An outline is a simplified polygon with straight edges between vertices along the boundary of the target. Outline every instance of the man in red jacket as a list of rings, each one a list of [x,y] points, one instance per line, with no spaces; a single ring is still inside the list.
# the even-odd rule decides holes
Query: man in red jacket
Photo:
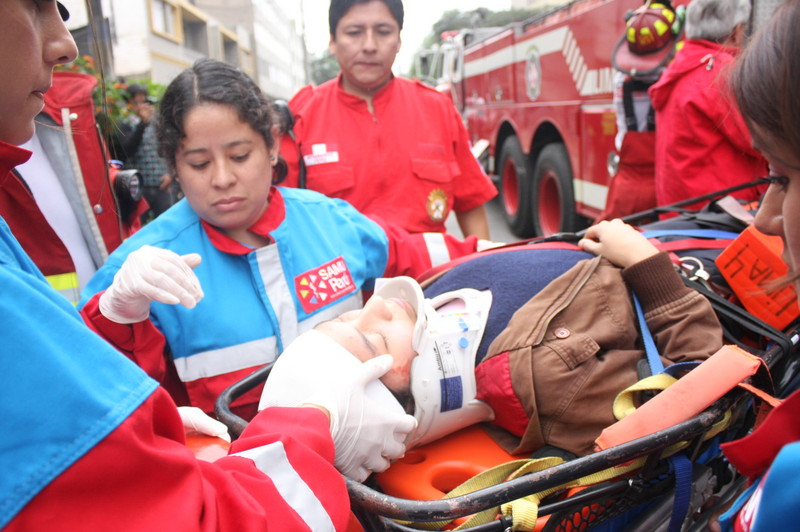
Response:
[[[687,6],[685,30],[687,39],[673,61],[649,91],[656,116],[655,186],[658,205],[665,205],[751,181],[768,173],[765,161],[752,146],[750,136],[739,111],[726,89],[726,67],[733,61],[744,41],[745,29],[751,10],[749,0],[694,0]],[[750,188],[737,194],[743,199],[756,200],[762,191]]]
[[[463,235],[489,239],[489,228],[484,204],[498,193],[470,151],[469,139],[461,118],[450,98],[419,82],[393,76],[392,67],[400,46],[400,34],[403,24],[403,5],[401,0],[332,0],[329,11],[330,50],[341,66],[340,76],[317,87],[308,86],[300,90],[289,103],[295,122],[293,135],[282,138],[281,153],[289,165],[289,174],[284,185],[305,187],[347,201],[364,214],[377,216],[412,233],[445,232],[445,221],[453,211]]]

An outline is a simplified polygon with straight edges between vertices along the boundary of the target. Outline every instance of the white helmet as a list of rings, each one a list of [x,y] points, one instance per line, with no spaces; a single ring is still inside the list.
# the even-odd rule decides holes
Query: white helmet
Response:
[[[463,289],[442,294],[431,300],[426,300],[418,283],[409,277],[399,277],[382,281],[374,293],[384,298],[398,297],[406,301],[418,312],[412,342],[413,349],[419,354],[412,362],[410,376],[411,392],[415,402],[415,417],[419,424],[408,442],[408,448],[426,443],[478,422],[492,420],[494,415],[490,407],[476,398],[475,356],[483,335],[492,299],[491,293],[470,289]]]

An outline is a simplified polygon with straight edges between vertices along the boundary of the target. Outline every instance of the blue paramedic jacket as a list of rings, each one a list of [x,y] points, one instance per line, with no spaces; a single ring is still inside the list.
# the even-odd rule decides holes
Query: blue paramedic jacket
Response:
[[[135,365],[90,331],[70,302],[52,288],[14,238],[5,222],[0,217],[0,316],[0,342],[3,362],[0,374],[0,389],[3,396],[3,425],[7,430],[0,446],[0,528],[4,527],[37,494],[114,430],[155,391],[157,384]]]
[[[215,399],[229,386],[262,365],[272,361],[297,336],[321,322],[362,306],[362,289],[371,289],[374,279],[385,274],[389,260],[389,242],[386,231],[342,200],[331,199],[313,191],[281,188],[273,192],[269,209],[280,209],[281,200],[285,211],[284,219],[268,233],[272,240],[269,245],[240,254],[223,251],[212,241],[214,229],[203,222],[184,199],[125,241],[98,271],[85,288],[82,303],[110,286],[114,276],[130,253],[145,245],[169,249],[178,254],[199,253],[203,262],[194,270],[206,295],[194,309],[158,303],[151,304],[150,320],[166,339],[167,353],[158,348],[145,349],[133,354],[133,359],[143,367],[152,367],[154,358],[168,356],[185,388],[190,404],[212,413]],[[261,390],[257,389],[240,398],[234,406],[250,405],[246,414],[253,415]]]

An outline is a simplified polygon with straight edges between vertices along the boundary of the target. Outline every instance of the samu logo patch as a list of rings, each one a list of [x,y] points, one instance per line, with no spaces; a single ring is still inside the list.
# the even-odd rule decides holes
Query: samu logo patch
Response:
[[[341,256],[329,262],[306,272],[295,277],[295,289],[304,311],[309,314],[356,290],[355,284],[344,259]]]

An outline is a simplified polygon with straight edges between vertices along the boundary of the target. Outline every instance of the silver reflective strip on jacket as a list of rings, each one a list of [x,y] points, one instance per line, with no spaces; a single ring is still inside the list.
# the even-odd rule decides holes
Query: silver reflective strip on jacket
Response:
[[[174,363],[181,381],[188,382],[203,378],[213,377],[248,368],[260,366],[273,361],[276,356],[276,337],[269,337],[231,346],[199,353],[186,357],[175,358]]]
[[[298,335],[311,329],[319,323],[333,319],[347,311],[360,309],[363,305],[363,298],[360,290],[345,297],[339,302],[328,306],[304,320],[298,321],[298,311],[294,302],[293,290],[287,283],[278,252],[278,246],[273,244],[256,251],[256,260],[260,276],[279,327],[282,350],[292,342]],[[276,336],[269,337],[177,358],[174,361],[180,380],[184,382],[190,382],[202,378],[214,377],[243,369],[256,367],[274,361],[278,354],[280,347]]]
[[[445,241],[444,234],[440,233],[423,233],[423,236],[431,263],[432,267],[449,262],[451,258]]]
[[[71,124],[71,113],[69,108],[61,109],[64,126],[63,128],[67,142],[69,153],[77,188],[88,224],[100,252],[103,262],[108,258],[108,251],[97,221],[94,214],[92,203],[88,197],[86,186],[80,164],[77,149],[73,138]]]
[[[324,507],[312,490],[300,476],[289,461],[282,442],[276,442],[269,445],[248,450],[232,455],[252,460],[258,469],[270,477],[278,491],[288,505],[292,507],[309,527],[312,531],[334,531],[334,525]]]

